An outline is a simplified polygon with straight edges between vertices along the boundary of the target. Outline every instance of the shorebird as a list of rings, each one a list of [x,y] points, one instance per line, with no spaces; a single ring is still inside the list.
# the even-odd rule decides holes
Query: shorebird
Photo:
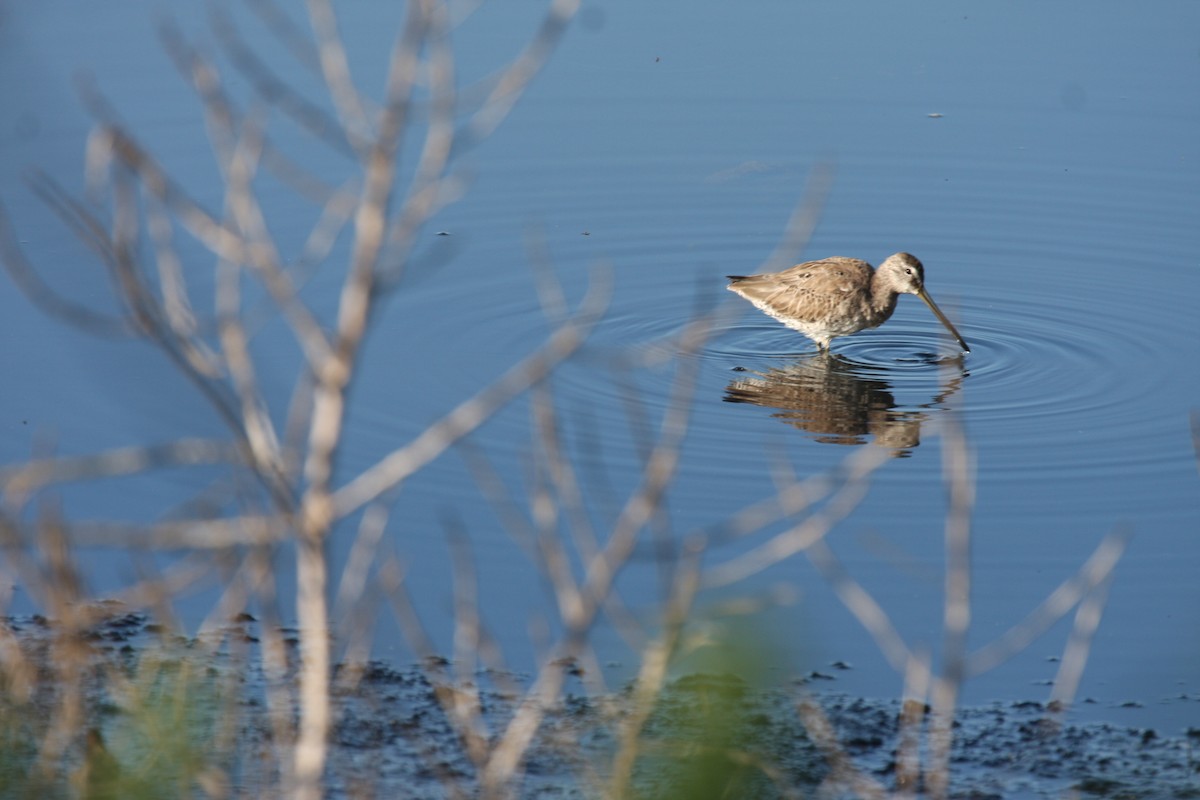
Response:
[[[880,326],[892,316],[899,294],[913,294],[923,300],[956,340],[965,354],[970,347],[924,289],[924,265],[909,253],[897,253],[887,258],[876,271],[867,261],[839,256],[799,264],[783,271],[749,276],[727,276],[731,281],[727,288],[749,301],[760,310],[813,340],[822,352],[828,352],[831,339]]]

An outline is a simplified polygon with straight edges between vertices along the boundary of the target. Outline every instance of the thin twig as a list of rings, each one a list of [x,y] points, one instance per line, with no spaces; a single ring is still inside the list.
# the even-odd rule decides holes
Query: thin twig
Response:
[[[339,116],[341,127],[352,134],[349,138],[352,142],[369,140],[371,126],[363,98],[354,85],[342,39],[338,32],[336,18],[331,4],[326,0],[310,0],[307,4],[311,24],[316,37],[317,55],[324,80]]]
[[[852,512],[864,498],[872,474],[890,460],[889,452],[880,448],[862,448],[843,463],[844,476],[841,485],[822,509],[785,531],[773,537],[749,551],[708,570],[705,577],[705,585],[711,587],[729,585],[740,581],[816,544],[827,535],[834,525]],[[795,497],[807,505],[808,493],[800,490]],[[786,487],[778,493],[780,497],[790,493]]]
[[[19,245],[6,210],[0,203],[0,261],[13,281],[28,299],[48,314],[95,335],[110,338],[126,338],[136,334],[136,328],[130,321],[122,317],[97,312],[93,309],[62,296],[43,280],[38,272],[28,261]]]
[[[982,674],[995,668],[1026,648],[1039,636],[1061,619],[1097,586],[1107,580],[1119,562],[1130,537],[1130,530],[1119,528],[1106,536],[1074,574],[1059,585],[1022,620],[1000,636],[971,653],[967,658],[966,669],[969,676]]]
[[[942,431],[943,475],[948,488],[949,502],[945,528],[946,571],[944,596],[942,672],[933,681],[931,695],[930,758],[925,785],[934,800],[939,800],[947,795],[949,788],[953,725],[958,699],[967,675],[967,659],[966,640],[971,620],[970,580],[971,515],[974,505],[975,470],[972,455],[956,418],[950,413],[945,415]]]
[[[336,491],[333,496],[333,515],[342,518],[394,488],[487,420],[502,405],[545,378],[551,370],[578,350],[600,315],[607,299],[607,281],[595,279],[577,314],[552,334],[543,346],[511,368],[493,383],[462,403],[424,431],[411,442],[389,454]]]
[[[700,557],[704,550],[703,540],[694,539],[677,566],[674,584],[663,613],[663,633],[643,650],[640,670],[634,686],[630,703],[632,710],[622,727],[617,752],[613,758],[610,797],[623,798],[629,795],[634,768],[639,752],[639,739],[655,707],[666,680],[670,658],[677,650],[684,625],[690,615],[700,581]]]
[[[306,130],[335,152],[356,159],[369,150],[372,143],[356,131],[344,128],[322,108],[294,89],[275,73],[268,66],[241,37],[227,10],[215,3],[210,5],[210,25],[235,68],[244,76],[263,100],[281,109]]]

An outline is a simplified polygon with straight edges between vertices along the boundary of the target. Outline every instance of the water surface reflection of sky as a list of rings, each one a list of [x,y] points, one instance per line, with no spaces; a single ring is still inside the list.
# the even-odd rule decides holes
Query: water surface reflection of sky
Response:
[[[893,251],[912,251],[925,262],[929,288],[974,348],[951,392],[939,367],[941,326],[911,297],[885,327],[835,342],[834,349],[855,366],[838,397],[865,393],[877,418],[921,423],[921,435],[880,472],[867,499],[829,540],[836,553],[892,614],[903,634],[936,646],[940,624],[944,499],[938,438],[925,433],[947,409],[960,413],[977,460],[972,644],[981,644],[1013,624],[1078,566],[1106,532],[1127,525],[1134,534],[1111,593],[1081,694],[1098,699],[1098,716],[1175,730],[1198,719],[1200,644],[1200,489],[1187,415],[1200,405],[1200,225],[1199,6],[1179,1],[1147,8],[1114,1],[1089,5],[838,4],[588,3],[545,73],[496,137],[468,155],[475,179],[468,197],[441,215],[424,247],[452,249],[409,277],[374,333],[342,468],[369,465],[536,345],[546,333],[524,244],[531,225],[539,229],[569,298],[578,300],[594,262],[611,263],[616,296],[589,359],[567,366],[552,384],[565,424],[600,481],[627,487],[638,462],[606,354],[649,351],[706,303],[729,302],[721,276],[755,270],[773,251],[815,165],[832,165],[833,183],[805,256],[852,255],[877,263]],[[27,253],[76,298],[105,306],[105,277],[20,181],[31,168],[78,188],[88,124],[70,84],[82,69],[168,167],[200,197],[218,204],[221,192],[197,106],[156,42],[152,4],[6,4],[0,18],[0,193]],[[24,459],[43,435],[67,453],[222,431],[202,401],[147,347],[82,337],[38,313],[9,286],[0,290],[0,462]],[[700,528],[769,493],[771,461],[781,449],[801,475],[831,468],[851,449],[763,404],[723,402],[732,383],[752,375],[802,370],[812,345],[746,306],[702,351],[692,431],[670,500],[673,530]],[[454,507],[477,543],[491,621],[519,662],[529,657],[525,620],[544,598],[477,492],[458,457],[440,459],[401,494],[393,534],[433,620],[448,607],[442,513]],[[838,679],[847,690],[892,697],[901,684],[809,565],[796,559],[761,576],[762,588],[789,581],[803,592],[787,632],[818,665],[840,658],[856,667]],[[540,9],[497,1],[481,9],[454,37],[462,81],[476,80],[522,44]],[[366,87],[379,87],[397,12],[388,2],[340,7],[353,67]],[[1042,696],[1067,629],[1061,625],[1011,663],[973,684],[967,700]],[[163,493],[183,497],[196,486],[173,472],[161,484],[71,495],[69,511],[152,516]],[[518,405],[481,430],[476,443],[513,476],[528,469],[528,408]],[[263,186],[274,234],[296,253],[313,213],[273,183]],[[649,412],[667,406],[671,372],[648,370],[634,379]],[[270,329],[259,344],[273,401],[286,397],[290,361],[272,358]],[[337,174],[345,165],[301,135],[282,140],[323,173]],[[651,567],[628,576],[629,597],[651,602],[657,590]],[[201,11],[177,11],[181,26],[215,49]],[[237,15],[264,58],[283,58],[244,12]],[[315,307],[333,307],[319,278],[310,289]]]

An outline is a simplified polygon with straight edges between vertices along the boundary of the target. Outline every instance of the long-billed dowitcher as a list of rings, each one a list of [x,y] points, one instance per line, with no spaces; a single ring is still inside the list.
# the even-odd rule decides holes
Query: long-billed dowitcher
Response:
[[[957,341],[963,352],[970,352],[966,342],[924,289],[924,267],[917,258],[907,253],[897,253],[887,258],[876,271],[866,261],[845,257],[833,257],[799,264],[783,271],[749,276],[727,276],[731,281],[727,288],[749,301],[762,311],[815,341],[822,352],[827,352],[831,339],[879,326],[892,316],[899,294],[913,294],[922,299]]]

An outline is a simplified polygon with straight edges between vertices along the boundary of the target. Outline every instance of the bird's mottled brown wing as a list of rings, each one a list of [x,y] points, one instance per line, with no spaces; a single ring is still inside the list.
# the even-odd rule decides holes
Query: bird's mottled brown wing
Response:
[[[858,259],[842,257],[833,257],[804,263],[782,271],[736,279],[729,285],[730,289],[769,313],[804,321],[819,321],[828,317],[832,310],[842,306],[852,296],[862,292],[864,286],[869,288],[873,271],[869,264]]]
[[[866,261],[844,257],[832,257],[824,259],[802,263],[781,272],[771,274],[781,285],[808,293],[838,295],[861,291],[864,286],[868,288],[874,271]]]

